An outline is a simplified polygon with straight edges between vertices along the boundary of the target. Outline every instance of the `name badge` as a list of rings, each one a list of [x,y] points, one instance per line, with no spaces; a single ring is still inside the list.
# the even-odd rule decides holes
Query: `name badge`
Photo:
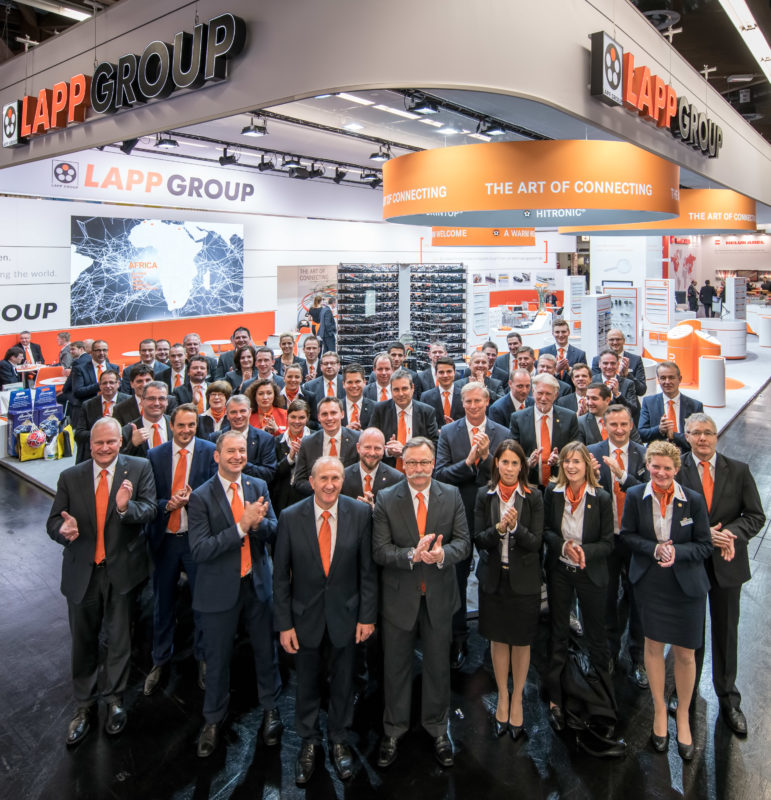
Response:
[[[680,522],[681,526],[683,526],[688,525],[693,523],[693,519],[691,518],[682,518]]]

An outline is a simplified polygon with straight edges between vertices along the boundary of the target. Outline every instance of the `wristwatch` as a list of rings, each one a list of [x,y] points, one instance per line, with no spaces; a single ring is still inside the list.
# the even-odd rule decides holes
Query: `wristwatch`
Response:
[[[407,553],[407,557],[410,567],[410,569],[412,569],[414,565],[413,559],[415,551],[415,547],[412,547],[408,549]]]

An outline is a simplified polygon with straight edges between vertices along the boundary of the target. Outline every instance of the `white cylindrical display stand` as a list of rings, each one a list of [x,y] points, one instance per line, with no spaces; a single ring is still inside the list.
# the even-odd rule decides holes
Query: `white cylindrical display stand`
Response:
[[[699,360],[699,398],[705,407],[721,408],[726,406],[725,373],[725,358],[721,356],[701,356]]]
[[[645,396],[655,395],[658,390],[658,384],[656,374],[656,370],[658,362],[652,359],[643,356],[642,360],[645,372],[647,390]]]
[[[758,318],[759,332],[758,330],[759,340],[759,346],[764,347],[771,347],[771,315],[760,315]]]
[[[721,320],[713,318],[706,318],[701,320],[701,330],[708,335],[713,336],[721,343],[721,355],[729,359],[742,359],[746,357],[746,320]]]

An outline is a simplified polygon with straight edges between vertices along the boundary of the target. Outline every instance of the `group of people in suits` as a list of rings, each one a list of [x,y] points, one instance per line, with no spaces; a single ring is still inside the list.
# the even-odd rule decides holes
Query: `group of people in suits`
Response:
[[[167,369],[149,364],[150,342],[129,371],[126,394],[101,341],[78,364],[78,388],[97,386],[81,407],[78,465],[62,473],[48,524],[49,535],[65,547],[62,590],[68,600],[73,641],[73,686],[78,707],[66,734],[71,746],[88,735],[100,694],[108,702],[107,734],[124,730],[131,608],[152,562],[153,624],[152,666],[144,683],[146,696],[159,690],[174,652],[176,593],[181,571],[189,577],[195,630],[193,649],[204,699],[197,755],[208,757],[219,744],[228,707],[230,665],[237,626],[245,625],[254,654],[265,745],[277,745],[282,733],[276,644],[293,656],[297,674],[295,728],[302,741],[294,776],[300,786],[311,781],[321,743],[319,680],[326,674],[330,687],[327,732],[332,763],[344,781],[354,772],[350,730],[363,645],[376,631],[382,651],[383,731],[376,762],[383,769],[397,760],[400,739],[409,728],[415,642],[421,640],[424,676],[420,715],[440,766],[451,767],[455,754],[448,727],[451,669],[461,668],[467,655],[466,588],[477,545],[480,633],[488,639],[499,696],[492,724],[496,735],[520,739],[526,730],[522,701],[545,575],[551,616],[550,665],[542,676],[552,727],[561,731],[571,720],[562,678],[569,653],[570,615],[578,600],[590,662],[608,701],[581,745],[593,755],[619,755],[612,676],[628,621],[630,654],[638,685],[649,685],[654,702],[653,747],[667,749],[662,648],[674,646],[678,749],[684,759],[694,755],[688,715],[703,647],[706,596],[712,613],[713,679],[724,717],[735,732],[747,733],[735,679],[740,589],[749,576],[745,543],[763,524],[763,510],[747,467],[715,454],[716,428],[697,402],[679,392],[678,366],[666,361],[657,368],[662,394],[644,398],[637,425],[638,363],[614,337],[592,366],[567,340],[568,328],[557,323],[553,351],[543,348],[538,362],[512,331],[508,354],[481,351],[470,359],[470,375],[460,377],[443,344],[432,343],[431,366],[418,375],[403,366],[403,345],[377,354],[369,384],[359,364],[340,369],[340,358],[308,336],[300,359],[282,336],[282,355],[260,368],[247,330],[234,331],[234,360],[218,364],[200,353],[200,336],[169,347]],[[264,424],[248,385],[268,385],[285,422],[281,431]],[[101,691],[97,688],[98,631],[103,623],[109,632],[108,668]],[[251,348],[255,374],[237,385],[224,378],[248,361],[238,355]]]

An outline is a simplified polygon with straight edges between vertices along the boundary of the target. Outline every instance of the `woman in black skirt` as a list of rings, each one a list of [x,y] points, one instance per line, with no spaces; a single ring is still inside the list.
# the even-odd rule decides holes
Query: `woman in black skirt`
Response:
[[[703,645],[705,612],[709,581],[704,563],[712,551],[708,514],[703,495],[675,483],[674,478],[681,464],[680,450],[671,442],[657,441],[650,444],[646,453],[646,465],[652,478],[649,483],[632,487],[626,493],[620,535],[631,552],[629,575],[645,638],[645,664],[654,706],[654,718],[650,741],[658,752],[668,749],[667,708],[665,693],[665,645],[671,643],[674,656],[674,671],[678,700],[676,719],[678,752],[684,760],[692,760],[694,751],[689,722],[689,709],[696,673],[694,650]]]
[[[540,552],[543,526],[543,503],[540,492],[529,487],[527,481],[527,459],[521,445],[512,439],[507,439],[500,444],[495,453],[489,486],[480,488],[476,498],[474,540],[480,555],[477,573],[479,584],[479,633],[490,641],[492,661],[498,690],[498,700],[494,723],[496,735],[501,736],[508,730],[514,741],[524,733],[522,696],[530,661],[530,647],[536,633],[540,608]],[[510,696],[507,683],[511,672],[513,688]]]

